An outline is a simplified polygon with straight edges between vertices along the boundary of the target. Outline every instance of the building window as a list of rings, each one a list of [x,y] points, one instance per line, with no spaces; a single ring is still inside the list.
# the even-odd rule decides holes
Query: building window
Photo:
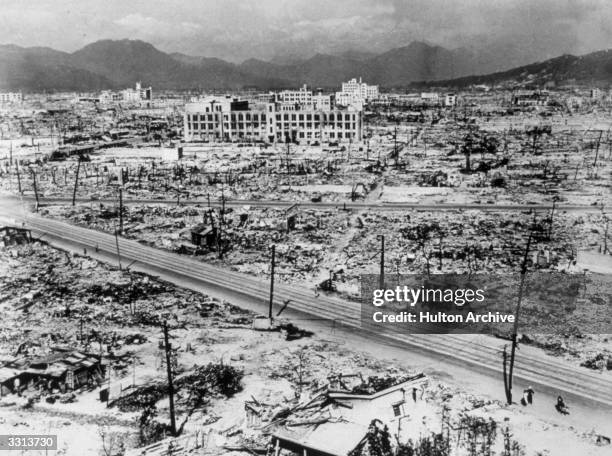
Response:
[[[397,417],[402,416],[402,407],[404,402],[402,401],[394,404],[392,404],[392,408],[394,416]]]

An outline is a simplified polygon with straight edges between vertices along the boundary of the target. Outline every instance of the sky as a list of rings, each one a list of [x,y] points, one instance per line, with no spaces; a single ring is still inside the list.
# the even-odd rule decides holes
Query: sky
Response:
[[[141,0],[0,0],[0,43],[24,46],[45,46],[71,52],[100,39],[139,39],[149,42],[164,51],[219,58],[237,62],[250,58],[287,60],[308,57],[318,53],[336,54],[349,50],[380,52],[407,45],[416,40],[451,48],[463,47],[484,53],[502,55],[527,63],[567,53],[580,54],[612,47],[612,5],[610,0],[179,0],[173,1]]]

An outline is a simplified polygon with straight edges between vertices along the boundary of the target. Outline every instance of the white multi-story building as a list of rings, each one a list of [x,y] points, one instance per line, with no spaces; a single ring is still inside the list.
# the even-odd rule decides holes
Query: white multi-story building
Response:
[[[591,99],[599,99],[603,98],[603,92],[601,89],[597,88],[592,88],[590,94]]]
[[[282,103],[291,103],[296,104],[308,105],[312,104],[313,96],[312,91],[308,90],[306,83],[302,87],[297,90],[284,90],[276,94],[276,100]]]
[[[271,93],[265,97],[267,101],[271,101],[279,103],[282,110],[289,110],[294,109],[296,104],[303,107],[310,107],[316,110],[331,110],[331,95],[326,95],[320,92],[314,93],[307,89],[307,85],[303,85],[299,90],[286,90],[276,93]],[[261,97],[260,101],[265,101]]]
[[[332,104],[331,95],[327,95],[320,93],[316,93],[318,94],[313,95],[312,103],[314,110],[328,111],[332,109]]]
[[[379,94],[379,89],[377,85],[369,85],[363,82],[361,78],[358,81],[354,78],[349,81],[342,84],[342,93],[351,93],[361,97],[365,101],[369,101],[378,98]]]
[[[457,98],[456,94],[452,93],[446,93],[444,97],[444,106],[447,107],[453,107],[455,106],[457,102]]]
[[[422,92],[420,96],[422,102],[433,104],[438,104],[440,100],[440,94],[437,92]]]
[[[362,110],[348,109],[316,109],[311,105],[268,102],[255,104],[250,106],[248,101],[227,97],[211,97],[185,105],[184,136],[185,141],[203,140],[214,141],[247,141],[311,143],[317,141],[362,141],[363,115]]]
[[[0,92],[0,103],[4,104],[7,103],[21,103],[22,101],[22,93],[20,92]]]
[[[109,90],[105,90],[100,93],[99,98],[99,102],[102,104],[110,104],[114,102],[121,101],[122,99],[122,95],[118,93]]]
[[[361,78],[358,80],[354,78],[346,82],[342,83],[342,89],[340,92],[336,92],[336,104],[342,106],[352,106],[361,109],[366,102],[374,100],[379,97],[379,88],[375,85],[369,85],[363,82]]]
[[[141,82],[137,82],[135,88],[136,89],[129,88],[121,91],[122,100],[126,102],[134,102],[147,101],[152,100],[152,87],[142,88]]]

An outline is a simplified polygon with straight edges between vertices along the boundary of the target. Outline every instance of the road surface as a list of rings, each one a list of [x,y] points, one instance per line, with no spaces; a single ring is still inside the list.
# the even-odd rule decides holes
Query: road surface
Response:
[[[489,336],[373,333],[361,325],[359,304],[327,296],[315,296],[314,290],[302,287],[275,284],[274,315],[288,299],[291,312],[328,324],[342,330],[354,331],[370,339],[384,339],[394,344],[424,353],[433,360],[438,360],[441,366],[448,362],[484,372],[501,384],[501,349],[507,342]],[[269,280],[266,274],[256,277],[209,265],[189,257],[149,247],[132,240],[118,238],[120,259],[124,266],[136,262],[158,272],[164,279],[191,282],[204,286],[208,294],[226,299],[234,296],[242,301],[248,300],[264,308],[269,299]],[[521,346],[515,366],[515,384],[530,384],[539,390],[554,391],[567,398],[575,397],[612,411],[612,377],[572,365],[562,359],[550,357],[532,347]],[[112,235],[37,216],[12,205],[0,207],[5,215],[14,218],[17,223],[24,223],[36,235],[50,241],[65,241],[92,250],[97,246],[100,251],[116,258],[117,250],[116,238]],[[520,390],[516,389],[514,397],[520,398]]]
[[[372,202],[360,202],[344,201],[315,203],[310,201],[266,200],[248,200],[226,199],[224,203],[226,207],[240,207],[244,206],[274,208],[286,208],[297,204],[301,207],[315,209],[325,209],[344,208],[354,210],[372,210],[381,211],[404,210],[421,210],[434,211],[457,210],[508,211],[543,211],[552,209],[552,204],[491,204],[485,203],[481,204],[471,203],[438,203]],[[602,205],[560,205],[555,205],[555,210],[570,212],[601,212]],[[122,202],[126,205],[141,204],[164,204],[177,205],[177,199],[131,199],[124,197]],[[54,197],[41,197],[38,202],[42,205],[72,204],[72,198]],[[100,199],[82,198],[76,197],[76,203],[100,203],[108,205],[118,204],[118,199]],[[208,199],[187,199],[181,198],[179,203],[187,205],[208,205]],[[219,207],[223,204],[221,200],[214,200],[210,199],[211,206]],[[23,200],[35,204],[35,198],[31,196],[24,196]],[[19,201],[18,197],[14,197],[15,201]],[[610,209],[605,207],[606,212]]]

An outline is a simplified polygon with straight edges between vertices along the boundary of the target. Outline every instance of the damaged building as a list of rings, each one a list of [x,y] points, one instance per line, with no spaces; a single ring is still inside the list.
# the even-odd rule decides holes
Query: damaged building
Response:
[[[50,354],[42,357],[29,360],[16,359],[0,367],[0,396],[11,394],[21,394],[27,391],[40,389],[50,392],[58,391],[62,393],[75,390],[88,385],[99,384],[105,375],[105,367],[102,363],[100,356],[75,350],[57,350]]]
[[[400,379],[395,383],[370,379],[369,385],[365,388],[363,381],[354,387],[348,387],[346,377],[337,379],[319,390],[314,392],[292,409],[273,410],[255,401],[247,401],[245,405],[247,425],[251,427],[259,428],[270,436],[275,456],[294,454],[305,456],[346,456],[356,449],[365,444],[368,428],[374,419],[389,427],[390,432],[400,441],[416,437],[422,430],[423,420],[415,421],[420,416],[431,415],[430,406],[424,398],[424,390],[428,380],[422,373],[408,378]]]
[[[361,141],[363,134],[363,111],[355,108],[322,110],[310,105],[275,103],[264,103],[252,104],[245,100],[229,97],[209,97],[185,105],[184,141],[230,142],[234,141],[289,142],[309,144],[319,141]]]

